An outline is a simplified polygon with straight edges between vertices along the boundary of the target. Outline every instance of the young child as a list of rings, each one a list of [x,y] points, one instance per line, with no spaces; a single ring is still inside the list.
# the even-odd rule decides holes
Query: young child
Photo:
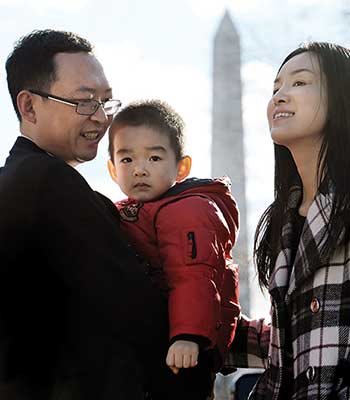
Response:
[[[240,310],[238,302],[238,275],[237,266],[233,264],[231,252],[238,233],[238,211],[235,201],[230,192],[229,178],[215,179],[187,179],[191,166],[191,157],[184,155],[184,123],[180,116],[166,103],[156,100],[131,103],[116,115],[109,131],[109,155],[108,167],[111,177],[129,198],[116,203],[120,213],[122,227],[129,239],[149,262],[147,272],[167,291],[169,306],[170,345],[166,359],[167,364],[176,375],[182,369],[207,364],[204,368],[217,372],[233,339]],[[204,394],[192,398],[205,399],[208,393]],[[205,387],[203,380],[197,384]],[[212,381],[208,390],[212,390]]]

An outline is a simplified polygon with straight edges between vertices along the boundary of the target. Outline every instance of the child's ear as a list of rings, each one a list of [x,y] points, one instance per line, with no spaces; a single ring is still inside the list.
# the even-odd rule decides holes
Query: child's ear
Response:
[[[179,160],[177,168],[177,173],[176,182],[179,182],[183,180],[189,175],[191,168],[192,160],[190,156],[185,156]]]
[[[114,164],[112,160],[110,158],[107,163],[108,170],[111,177],[116,183],[118,183],[117,178],[117,172]]]

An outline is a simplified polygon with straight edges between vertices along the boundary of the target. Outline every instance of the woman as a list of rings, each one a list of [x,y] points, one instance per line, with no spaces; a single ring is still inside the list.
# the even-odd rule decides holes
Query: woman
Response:
[[[350,201],[350,50],[331,43],[314,42],[303,45],[287,56],[277,74],[267,112],[270,130],[275,148],[275,200],[261,217],[256,231],[254,250],[260,285],[268,288],[271,300],[271,325],[266,325],[263,320],[255,321],[242,317],[236,338],[227,361],[227,366],[266,368],[250,395],[250,399],[350,399],[350,391]]]

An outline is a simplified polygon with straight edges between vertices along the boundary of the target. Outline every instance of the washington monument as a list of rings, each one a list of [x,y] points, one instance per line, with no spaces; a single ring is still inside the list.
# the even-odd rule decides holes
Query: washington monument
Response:
[[[212,116],[212,140],[211,157],[212,167],[211,176],[216,177],[227,175],[232,181],[232,192],[237,201],[240,212],[240,228],[238,240],[233,250],[234,261],[239,264],[240,278],[240,300],[243,311],[249,315],[250,307],[249,278],[249,266],[247,254],[247,224],[245,182],[244,151],[244,143],[242,117],[241,92],[241,79],[240,70],[241,66],[240,53],[240,42],[238,34],[227,10],[215,34],[214,41],[213,68],[213,93]]]

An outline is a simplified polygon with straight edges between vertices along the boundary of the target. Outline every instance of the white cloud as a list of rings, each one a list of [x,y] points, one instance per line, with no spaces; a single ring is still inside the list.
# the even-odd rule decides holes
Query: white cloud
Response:
[[[203,18],[218,16],[222,14],[225,9],[228,5],[228,1],[222,0],[214,0],[216,1],[208,0],[188,0],[189,5],[194,13],[200,17]]]
[[[211,18],[221,16],[225,10],[228,10],[234,19],[237,17],[237,19],[244,16],[256,16],[257,9],[262,9],[266,10],[268,7],[272,7],[273,3],[275,3],[275,0],[263,0],[265,1],[257,0],[218,0],[214,1],[210,0],[186,0],[195,14],[202,18]]]
[[[74,11],[83,7],[83,5],[88,3],[88,0],[58,0],[60,1],[52,0],[34,0],[29,2],[26,0],[0,0],[0,7],[5,6],[10,6],[14,7],[19,6],[25,6],[26,10],[31,9],[41,13],[44,13],[48,11],[57,10],[63,10]]]

